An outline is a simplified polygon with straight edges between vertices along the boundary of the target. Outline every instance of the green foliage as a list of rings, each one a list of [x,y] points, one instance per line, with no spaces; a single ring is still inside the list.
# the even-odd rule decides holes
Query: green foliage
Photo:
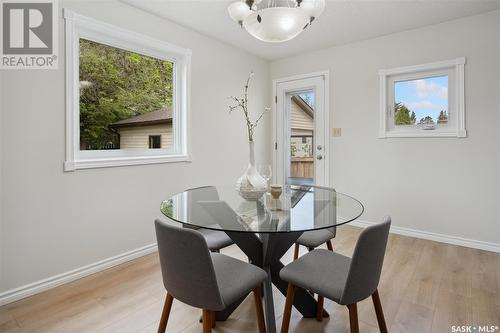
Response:
[[[395,106],[395,125],[411,125],[415,124],[416,120],[416,116],[414,112],[413,111],[410,115],[410,111],[404,104],[400,103],[396,103]]]
[[[430,116],[426,116],[426,117],[421,119],[419,122],[419,124],[434,124],[434,120]]]
[[[295,142],[291,142],[290,146],[291,150],[291,157],[295,157],[297,152],[297,146]]]
[[[117,134],[110,129],[109,125],[117,121],[160,109],[164,107],[171,107],[173,95],[173,62],[161,60],[101,44],[80,38],[80,149],[104,149],[110,142],[117,148],[119,144]]]
[[[448,116],[446,111],[442,110],[441,110],[439,115],[438,118],[437,123],[440,124],[444,124],[448,122]]]

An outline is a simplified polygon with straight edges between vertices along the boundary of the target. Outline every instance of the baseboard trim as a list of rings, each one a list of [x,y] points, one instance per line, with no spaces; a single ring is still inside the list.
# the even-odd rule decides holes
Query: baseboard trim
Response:
[[[396,234],[433,241],[466,247],[500,253],[500,244],[496,243],[464,238],[456,236],[453,236],[430,232],[408,228],[391,225],[390,232]],[[372,222],[361,220],[357,220],[348,224],[354,226],[364,228],[376,223]]]
[[[155,243],[111,257],[79,268],[32,283],[0,293],[0,306],[31,296],[56,287],[104,270],[157,251],[157,244]]]
[[[11,303],[56,287],[104,270],[157,251],[157,244],[155,243],[102,260],[64,273],[0,293],[0,306]],[[461,246],[500,253],[500,244],[447,235],[402,227],[392,225],[390,232],[396,234]],[[348,225],[364,228],[376,223],[363,220],[355,220]]]

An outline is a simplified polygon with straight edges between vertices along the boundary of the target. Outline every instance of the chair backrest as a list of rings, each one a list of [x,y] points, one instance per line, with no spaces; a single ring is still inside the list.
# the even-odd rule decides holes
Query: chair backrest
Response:
[[[388,236],[391,223],[391,217],[386,217],[382,223],[368,227],[362,231],[356,245],[352,259],[346,283],[340,303],[344,305],[352,304],[362,300],[372,295],[378,286],[380,278]]]
[[[335,189],[334,188],[330,188],[330,194],[329,194],[331,202],[335,201],[335,203],[330,209],[330,213],[332,214],[332,218],[336,219],[337,215],[336,197],[337,193]],[[336,237],[336,226],[326,229],[328,230],[332,233],[333,237]]]
[[[222,310],[225,306],[222,300],[218,286],[215,272],[210,254],[205,238],[197,230],[179,228],[168,223],[156,219],[155,225],[163,282],[166,289],[172,296],[182,302],[195,307],[215,311]]]
[[[203,187],[190,188],[187,190],[185,192],[188,198],[189,205],[188,206],[190,218],[193,221],[197,221],[200,219],[199,214],[200,207],[197,202],[204,201],[215,201],[219,200],[219,196],[216,187],[212,186],[201,186]],[[183,224],[182,227],[184,228],[188,228],[196,230],[200,228],[192,225],[187,225]]]
[[[319,192],[315,191],[315,199],[323,199],[327,203],[326,206],[318,207],[323,215],[323,217],[328,219],[328,222],[337,220],[336,219],[337,197],[336,199],[337,193],[334,188],[314,185],[315,189],[319,189],[323,190]],[[325,229],[332,233],[332,238],[336,236],[336,226]],[[315,218],[318,218],[318,215],[315,211]],[[316,204],[315,207],[316,210]]]

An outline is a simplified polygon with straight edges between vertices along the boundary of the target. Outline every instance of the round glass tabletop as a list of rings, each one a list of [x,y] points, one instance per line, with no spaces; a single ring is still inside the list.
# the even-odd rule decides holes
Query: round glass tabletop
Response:
[[[170,219],[190,226],[216,230],[235,232],[264,233],[287,232],[299,232],[330,228],[350,222],[358,218],[364,212],[364,207],[357,199],[328,188],[309,186],[284,185],[280,196],[277,200],[269,193],[264,193],[256,200],[244,199],[234,187],[209,186],[191,189],[177,194],[161,203],[161,212]]]

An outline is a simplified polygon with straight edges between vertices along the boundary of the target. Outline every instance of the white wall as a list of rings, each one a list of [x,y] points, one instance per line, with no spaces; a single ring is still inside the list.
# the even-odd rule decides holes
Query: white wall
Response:
[[[262,110],[269,99],[268,62],[124,4],[113,1],[61,2],[61,6],[112,24],[192,49],[191,114],[191,127],[193,162],[82,170],[67,173],[63,172],[65,145],[65,88],[63,22],[60,18],[60,62],[58,70],[5,71],[2,102],[4,122],[1,131],[3,142],[2,176],[4,233],[1,240],[4,253],[3,270],[5,274],[0,291],[8,290],[150,244],[155,242],[153,220],[160,215],[159,208],[160,202],[172,194],[190,186],[234,182],[244,171],[248,161],[244,122],[240,114],[228,115],[228,96],[240,93],[248,74],[252,69],[256,72],[251,99],[255,112]],[[269,161],[271,144],[269,119],[267,115],[257,135],[257,159]]]
[[[334,139],[330,154],[335,154],[330,177],[338,191],[353,195],[362,201],[366,209],[361,219],[374,222],[389,214],[393,217],[393,225],[408,228],[500,244],[500,153],[500,10],[485,14],[342,46],[330,48],[271,63],[271,79],[328,69],[331,75],[331,127],[342,127],[342,136]],[[438,138],[378,139],[379,117],[379,94],[378,69],[418,64],[455,58],[466,55],[466,123],[469,136],[465,139]]]
[[[4,84],[3,83],[3,71],[0,70],[0,290],[3,290],[3,200],[3,170],[2,166],[3,154],[3,126],[2,128],[4,108],[3,106],[4,102],[3,89]]]
[[[272,78],[327,69],[331,71],[331,127],[342,127],[342,137],[333,139],[331,154],[335,156],[331,177],[337,190],[356,196],[365,204],[364,221],[378,221],[384,214],[392,214],[394,225],[500,244],[500,175],[500,26],[500,11],[348,45],[331,48],[270,63],[169,22],[114,1],[67,1],[60,4],[82,14],[193,49],[191,114],[193,162],[85,170],[63,173],[65,129],[64,63],[55,71],[1,71],[0,92],[0,199],[0,278],[0,293],[155,242],[152,220],[159,215],[159,204],[166,197],[189,186],[224,183],[237,178],[244,170],[247,159],[244,124],[239,114],[228,115],[226,96],[240,93],[240,88],[250,69],[256,72],[252,93],[254,110],[260,110],[272,102],[269,83]],[[378,139],[378,69],[422,63],[452,58],[466,55],[466,111],[468,139]],[[258,132],[257,155],[259,160],[269,160],[272,152],[270,120],[268,115]],[[64,59],[63,23],[60,19],[60,60]]]

